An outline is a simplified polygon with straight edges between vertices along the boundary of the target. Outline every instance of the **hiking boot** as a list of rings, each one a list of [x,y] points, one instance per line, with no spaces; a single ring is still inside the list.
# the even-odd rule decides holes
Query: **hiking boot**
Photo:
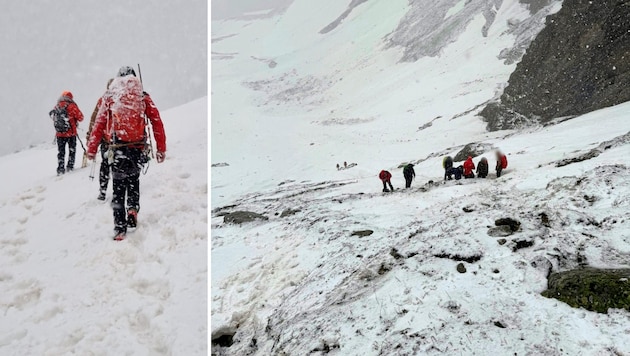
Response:
[[[65,172],[66,171],[62,168],[63,169],[57,169],[57,176],[63,175]]]
[[[66,168],[66,172],[70,172],[73,171],[73,167],[69,166],[67,167]]]
[[[137,211],[134,209],[129,209],[128,211],[127,222],[127,226],[131,228],[135,228],[137,225]]]
[[[124,240],[126,235],[126,228],[118,227],[116,227],[115,226],[113,239],[119,241]]]
[[[106,199],[106,193],[104,191],[100,191],[99,195],[98,195],[97,199],[103,201]]]

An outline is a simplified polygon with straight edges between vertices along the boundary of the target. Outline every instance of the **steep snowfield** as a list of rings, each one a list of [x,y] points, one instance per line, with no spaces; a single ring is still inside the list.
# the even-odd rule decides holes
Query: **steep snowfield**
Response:
[[[501,59],[500,53],[522,46],[521,32],[510,31],[516,23],[532,20],[527,9],[516,1],[495,1],[496,16],[486,36],[482,35],[488,19],[453,0],[453,11],[443,8],[445,16],[473,16],[463,30],[434,57],[423,57],[414,62],[402,62],[403,48],[386,48],[385,41],[411,9],[407,1],[369,1],[358,4],[336,28],[323,35],[319,32],[346,11],[349,2],[325,1],[316,8],[296,0],[283,15],[264,20],[212,22],[212,76],[212,168],[211,337],[234,336],[231,347],[212,346],[216,355],[304,355],[308,354],[371,355],[471,354],[602,355],[630,353],[630,313],[617,310],[599,314],[577,309],[538,294],[546,288],[546,271],[531,262],[548,260],[555,270],[571,269],[584,262],[597,267],[630,266],[630,169],[627,164],[630,103],[616,106],[551,126],[520,132],[485,132],[485,124],[476,116],[479,105],[496,96],[515,67]],[[483,142],[508,153],[509,166],[504,176],[496,180],[492,151],[485,154],[491,165],[490,179],[442,182],[441,157],[455,154],[468,142]],[[403,187],[401,164],[415,161],[417,177],[411,189],[384,194],[377,176],[381,168],[391,170],[395,188]],[[487,234],[496,219],[504,217],[519,219],[522,229],[502,241]],[[265,214],[270,220],[237,225],[225,224],[222,214],[241,210]],[[556,162],[577,157],[607,141],[598,157],[559,167]],[[336,170],[335,163],[358,163],[348,170]],[[365,237],[353,236],[353,231],[371,229],[373,234]],[[460,261],[467,270],[463,275],[455,269]],[[280,217],[287,209],[299,210],[296,214]]]
[[[141,177],[141,208],[138,228],[123,242],[112,241],[111,182],[106,203],[97,200],[98,180],[90,181],[90,166],[56,178],[56,149],[48,144],[0,158],[3,176],[0,192],[0,289],[0,355],[206,355],[207,247],[207,98],[203,98],[162,113],[167,137],[167,160],[159,165],[152,160],[147,174]],[[79,168],[83,152],[79,146],[77,157]]]

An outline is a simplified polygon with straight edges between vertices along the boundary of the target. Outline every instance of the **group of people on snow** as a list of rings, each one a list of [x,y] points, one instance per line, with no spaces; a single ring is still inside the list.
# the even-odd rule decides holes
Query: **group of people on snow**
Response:
[[[443,160],[443,167],[445,171],[444,176],[444,180],[458,180],[462,178],[475,178],[475,171],[478,178],[487,178],[489,169],[488,160],[483,156],[475,167],[472,156],[468,156],[465,162],[461,165],[454,167],[453,157],[447,155]],[[497,178],[501,176],[502,172],[507,166],[507,156],[497,149],[496,154],[496,164],[495,168]],[[379,178],[383,184],[383,192],[395,191],[391,182],[392,174],[386,170],[382,170],[379,174]],[[415,177],[414,165],[410,163],[403,167],[403,175],[405,179],[405,187],[410,189],[412,181]]]
[[[125,236],[128,228],[136,228],[140,203],[139,177],[143,168],[149,161],[152,154],[151,130],[156,143],[155,158],[159,164],[165,160],[166,138],[160,114],[149,94],[143,90],[141,81],[137,78],[134,68],[127,66],[122,66],[115,77],[107,81],[107,90],[98,100],[92,114],[86,138],[87,144],[84,157],[88,160],[95,160],[96,154],[100,147],[102,158],[99,175],[99,200],[105,200],[108,183],[111,171],[113,193],[111,203],[113,209],[115,240],[122,240]],[[50,113],[56,132],[56,139],[58,147],[58,155],[57,176],[74,170],[76,150],[77,132],[78,125],[83,119],[83,115],[74,101],[72,93],[65,90]],[[65,150],[68,145],[68,160],[65,166]]]

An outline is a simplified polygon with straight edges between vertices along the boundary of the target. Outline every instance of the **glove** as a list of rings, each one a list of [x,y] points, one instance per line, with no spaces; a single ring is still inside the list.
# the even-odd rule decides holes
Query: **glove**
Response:
[[[89,161],[90,160],[94,160],[95,158],[95,154],[93,153],[86,153],[86,155]]]
[[[165,159],[165,153],[163,152],[159,152],[159,150],[156,154],[156,158],[158,163],[162,163]]]

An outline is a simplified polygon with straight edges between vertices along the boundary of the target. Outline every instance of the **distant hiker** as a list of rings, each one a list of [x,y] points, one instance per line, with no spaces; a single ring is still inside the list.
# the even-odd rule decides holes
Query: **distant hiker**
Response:
[[[73,94],[69,91],[63,91],[55,107],[48,113],[53,121],[56,132],[56,138],[58,149],[57,160],[58,158],[57,176],[73,170],[75,161],[77,128],[79,122],[83,120],[83,115],[77,105],[73,100]],[[68,160],[67,165],[64,169],[65,157],[65,150],[67,144],[68,146]]]
[[[108,153],[111,165],[113,188],[112,204],[115,227],[115,241],[124,239],[128,227],[133,228],[137,227],[137,216],[140,206],[139,176],[143,166],[148,160],[146,151],[148,136],[146,130],[145,114],[152,126],[157,148],[156,158],[159,164],[165,160],[166,140],[163,124],[159,112],[148,93],[143,92],[142,85],[133,68],[126,66],[121,68],[106,94],[98,111],[88,145],[88,159],[94,159],[101,139],[105,136],[110,145]]]
[[[462,178],[464,170],[463,166],[459,165],[461,166],[459,166],[455,168],[451,168],[451,171],[454,176],[455,181],[456,180],[460,180]]]
[[[382,170],[379,174],[379,178],[380,178],[383,184],[383,192],[395,191],[394,190],[394,189],[391,182],[391,178],[392,176],[390,172],[385,170]],[[387,185],[389,185],[390,190],[387,189]]]
[[[410,164],[405,165],[403,169],[403,173],[406,183],[406,188],[410,188],[411,184],[412,181],[415,176],[414,165],[410,163]]]
[[[443,168],[445,169],[445,173],[444,180],[452,180],[451,175],[455,173],[450,170],[453,168],[453,158],[450,156],[446,156],[443,160]]]
[[[477,170],[476,170],[478,178],[486,178],[488,174],[488,162],[486,158],[484,156],[479,162],[477,166]]]
[[[475,165],[473,161],[472,156],[468,156],[467,160],[464,162],[463,167],[464,172],[463,173],[464,178],[474,178],[475,176],[474,172],[473,172],[475,168]]]
[[[506,155],[504,154],[500,151],[496,151],[496,160],[497,158],[496,170],[497,178],[500,177],[503,169],[506,169],[508,164]]]
[[[348,166],[346,161],[344,161],[344,168],[348,168],[346,167]]]
[[[99,180],[99,194],[97,199],[102,200],[106,200],[106,192],[109,180],[110,174],[110,167],[107,156],[107,152],[109,147],[109,143],[104,136],[101,140],[100,145],[101,156],[102,160],[100,165]],[[107,91],[103,96],[99,98],[91,116],[89,126],[86,137],[86,142],[89,142],[89,139],[94,126],[95,120],[99,109],[103,101],[103,98],[107,95]],[[106,89],[110,89],[109,88],[114,78],[108,80]],[[84,156],[87,158],[87,151]]]
[[[340,166],[341,165],[337,164],[336,165],[337,170],[340,170]]]

